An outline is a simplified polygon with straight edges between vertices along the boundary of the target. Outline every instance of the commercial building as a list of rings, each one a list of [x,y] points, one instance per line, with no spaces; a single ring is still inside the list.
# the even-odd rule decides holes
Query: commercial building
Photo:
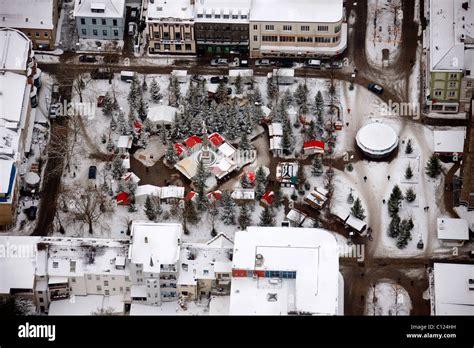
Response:
[[[268,57],[292,57],[296,58],[313,57],[330,57],[339,55],[344,51],[347,45],[347,25],[344,11],[343,0],[297,0],[293,1],[261,0],[253,0],[250,15],[249,31],[250,53],[251,58]]]

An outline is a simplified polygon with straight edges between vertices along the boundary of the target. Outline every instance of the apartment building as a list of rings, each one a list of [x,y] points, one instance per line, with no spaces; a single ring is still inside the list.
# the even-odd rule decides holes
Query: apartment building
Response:
[[[474,7],[463,0],[431,0],[429,4],[429,25],[426,32],[429,37],[429,51],[427,56],[426,87],[426,104],[429,112],[442,113],[463,113],[467,111],[472,97],[473,83],[472,77],[474,41]]]
[[[59,16],[59,12],[60,8],[58,0],[0,0],[0,28],[5,27],[9,27],[17,29],[24,33],[31,41],[34,49],[46,50],[50,50],[54,49],[56,38],[56,33]]]
[[[194,10],[194,17],[195,23],[194,28],[198,54],[202,55],[206,53],[214,54],[229,53],[233,50],[247,51],[249,44],[249,27],[251,0],[228,0],[224,1],[216,0],[198,0],[195,5]]]
[[[181,238],[183,232],[181,224],[166,224],[143,222],[133,222],[131,228],[131,238],[128,258],[130,265],[130,273],[132,282],[131,295],[132,301],[150,305],[159,305],[164,301],[170,301],[177,300],[178,296],[177,292],[178,262],[180,254]]]
[[[340,55],[347,47],[347,23],[345,23],[345,14],[342,0],[298,0],[292,1],[262,0],[253,0],[250,15],[249,31],[250,53],[251,58],[270,57],[290,57],[294,58],[315,57],[328,57]]]
[[[75,0],[74,14],[78,34],[80,39],[123,40],[125,21],[125,0]]]
[[[15,222],[20,179],[18,169],[21,162],[30,151],[32,134],[35,118],[32,113],[38,102],[37,97],[37,90],[41,85],[40,79],[41,71],[36,66],[31,42],[25,34],[18,30],[9,28],[0,29],[0,227],[7,228]]]
[[[146,20],[146,39],[149,53],[168,54],[196,54],[196,43],[194,35],[194,0],[176,0],[172,1],[162,0],[148,0],[146,11],[144,11]]]

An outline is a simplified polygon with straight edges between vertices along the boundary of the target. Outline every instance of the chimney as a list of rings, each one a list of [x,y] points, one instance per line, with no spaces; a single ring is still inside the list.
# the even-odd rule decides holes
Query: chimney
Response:
[[[145,243],[148,243],[148,238],[149,237],[145,236]]]
[[[150,256],[150,267],[153,267],[154,265],[152,258],[152,256]]]

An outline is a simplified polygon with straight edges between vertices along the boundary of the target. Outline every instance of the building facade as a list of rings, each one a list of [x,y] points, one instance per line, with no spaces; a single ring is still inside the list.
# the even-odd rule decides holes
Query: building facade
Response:
[[[270,57],[289,57],[294,58],[317,57],[328,57],[340,55],[347,47],[347,28],[342,0],[338,0],[324,3],[307,0],[299,0],[288,2],[278,2],[274,0],[253,0],[251,9],[249,31],[250,53],[251,58]]]
[[[80,39],[114,40],[123,40],[125,21],[125,1],[123,0],[114,1],[110,0],[76,0],[74,14],[78,34]]]
[[[58,0],[18,0],[14,1],[8,0],[0,0],[0,27],[9,27],[17,29],[24,33],[31,41],[34,49],[45,50],[49,50],[54,49],[56,38],[56,33],[59,16],[60,5]]]
[[[206,53],[213,54],[227,54],[233,51],[247,51],[249,44],[249,24],[251,0],[220,1],[216,0],[204,0],[196,2],[194,13],[195,24],[194,28],[197,45],[197,53],[201,55]]]
[[[148,0],[147,10],[145,14],[146,22],[146,39],[149,53],[154,54],[196,54],[196,44],[194,34],[194,16],[193,11],[194,5],[193,0],[178,0],[171,2],[164,0]]]

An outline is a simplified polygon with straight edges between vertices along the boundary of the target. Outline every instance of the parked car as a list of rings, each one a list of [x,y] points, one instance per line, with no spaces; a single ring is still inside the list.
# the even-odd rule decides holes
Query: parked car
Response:
[[[370,83],[368,86],[368,89],[373,92],[380,95],[383,93],[383,87],[379,85],[374,83]]]
[[[322,65],[321,60],[311,59],[312,60],[308,60],[305,62],[305,66],[307,67],[320,69]]]
[[[228,59],[222,58],[214,58],[216,59],[212,59],[210,63],[212,67],[213,66],[227,66],[229,64]]]
[[[220,83],[221,81],[225,83],[228,83],[228,78],[224,76],[215,76],[210,78],[210,83],[215,84]]]
[[[135,35],[136,27],[137,27],[136,23],[132,22],[130,22],[128,28],[128,34],[129,36],[133,36]]]
[[[106,63],[111,64],[118,63],[119,61],[119,56],[114,54],[108,54],[110,55],[106,55],[103,60],[105,64]]]
[[[284,68],[292,68],[294,64],[292,60],[287,59],[283,59],[280,63],[280,66]]]
[[[273,62],[268,59],[257,59],[255,62],[255,66],[269,66],[273,65]]]
[[[198,83],[205,82],[206,80],[205,78],[199,75],[192,75],[191,80],[191,81],[198,82]]]
[[[100,68],[93,70],[91,73],[91,78],[94,79],[113,79],[113,72],[112,72],[105,68]]]
[[[80,56],[79,57],[79,62],[88,63],[92,63],[97,62],[97,60],[96,56],[90,55],[82,55]]]
[[[98,97],[97,102],[97,107],[103,107],[105,99],[105,96],[102,96],[102,95]]]
[[[90,166],[89,169],[88,178],[91,179],[96,179],[97,169],[97,167],[95,166]]]
[[[334,69],[342,69],[343,67],[343,62],[339,60],[335,61],[334,60],[331,64],[331,67]]]
[[[241,59],[240,64],[239,66],[242,67],[248,67],[249,65],[248,60],[244,60],[246,59],[242,60]]]

